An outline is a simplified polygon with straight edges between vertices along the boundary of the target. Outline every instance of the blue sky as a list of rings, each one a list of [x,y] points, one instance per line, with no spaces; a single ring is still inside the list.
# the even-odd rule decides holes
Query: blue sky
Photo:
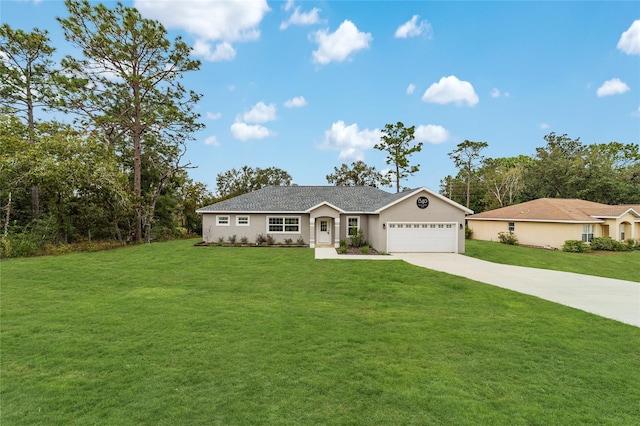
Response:
[[[246,165],[263,168],[274,166],[286,170],[299,185],[326,185],[325,176],[344,163],[362,160],[380,170],[386,169],[385,154],[373,148],[385,124],[399,121],[416,127],[416,140],[425,142],[422,151],[411,156],[411,164],[420,164],[420,172],[403,182],[403,186],[438,188],[440,179],[457,171],[447,155],[463,140],[484,141],[490,145],[483,153],[491,158],[535,154],[535,148],[546,145],[542,137],[551,132],[578,137],[585,143],[640,142],[640,3],[636,1],[502,2],[354,1],[176,1],[137,0],[122,2],[137,7],[145,17],[159,20],[168,28],[171,39],[179,35],[194,48],[193,56],[203,61],[199,71],[186,74],[184,85],[204,95],[198,109],[207,128],[189,142],[186,159],[198,167],[189,174],[215,191],[216,174]],[[0,20],[18,29],[46,28],[61,56],[69,51],[55,17],[67,17],[63,1],[1,1]]]

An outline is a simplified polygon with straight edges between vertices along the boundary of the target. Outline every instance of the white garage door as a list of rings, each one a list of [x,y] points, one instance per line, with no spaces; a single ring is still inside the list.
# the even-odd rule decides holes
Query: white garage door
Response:
[[[456,230],[456,224],[446,223],[389,223],[387,236],[388,240],[388,252],[455,252],[457,235]]]

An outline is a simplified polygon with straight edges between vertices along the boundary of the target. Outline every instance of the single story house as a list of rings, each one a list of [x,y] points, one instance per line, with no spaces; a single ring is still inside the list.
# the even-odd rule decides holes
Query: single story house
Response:
[[[473,230],[472,239],[497,241],[499,232],[513,232],[520,244],[554,248],[561,248],[566,240],[581,240],[588,243],[595,237],[608,237],[621,241],[640,239],[640,205],[609,205],[577,199],[543,198],[472,215],[467,217],[467,224]]]
[[[238,240],[245,236],[252,244],[257,235],[270,235],[278,242],[302,240],[312,248],[319,246],[338,247],[341,241],[362,230],[365,238],[373,248],[379,251],[392,252],[446,252],[463,253],[465,249],[465,216],[474,212],[445,197],[426,188],[420,188],[398,193],[390,193],[373,187],[329,186],[270,186],[198,209],[197,213],[202,215],[203,231],[203,241],[210,242],[225,241],[234,234]]]

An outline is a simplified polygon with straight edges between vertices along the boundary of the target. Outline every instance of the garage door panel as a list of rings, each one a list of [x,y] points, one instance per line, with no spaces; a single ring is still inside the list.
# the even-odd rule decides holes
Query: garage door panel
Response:
[[[455,224],[430,223],[390,223],[388,226],[388,252],[455,252],[457,235]]]

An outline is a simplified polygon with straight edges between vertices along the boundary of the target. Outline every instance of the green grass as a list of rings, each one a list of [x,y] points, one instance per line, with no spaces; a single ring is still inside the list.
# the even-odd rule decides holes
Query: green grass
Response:
[[[620,252],[606,252],[572,253],[534,248],[508,245],[494,242],[475,240],[466,240],[466,255],[477,258],[498,263],[570,272],[640,282],[640,251]]]
[[[1,263],[1,425],[160,425],[427,424],[460,425],[466,424],[543,425],[556,424],[633,425],[640,423],[640,329],[532,297],[394,261],[314,260],[311,249],[193,247],[194,241],[178,241],[93,253],[6,260]]]

